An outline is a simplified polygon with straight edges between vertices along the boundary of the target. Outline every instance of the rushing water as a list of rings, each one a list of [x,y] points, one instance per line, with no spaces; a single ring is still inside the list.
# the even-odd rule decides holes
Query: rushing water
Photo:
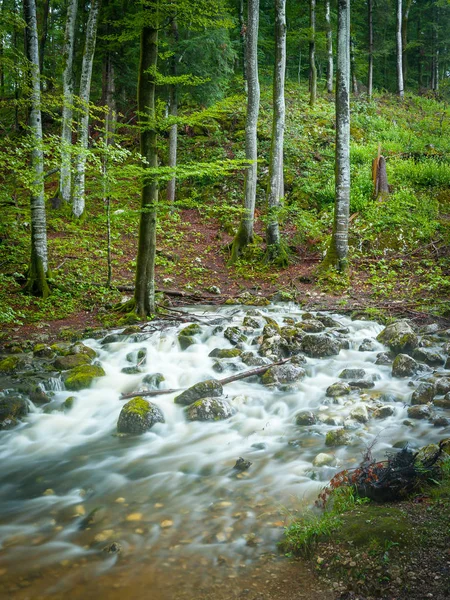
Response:
[[[207,355],[216,347],[232,347],[220,333],[213,335],[214,325],[205,325],[198,343],[181,352],[176,335],[184,325],[150,333],[145,339],[101,345],[100,341],[86,339],[85,344],[95,349],[106,374],[90,388],[76,393],[73,408],[65,412],[59,409],[66,398],[73,395],[53,380],[53,410],[33,408],[20,428],[0,434],[1,487],[0,492],[0,546],[2,562],[9,569],[40,567],[85,559],[98,573],[112,566],[117,556],[100,551],[108,544],[118,542],[129,557],[151,553],[153,563],[164,563],[171,556],[200,556],[209,561],[248,562],[263,552],[274,549],[286,521],[311,503],[321,488],[338,470],[358,463],[365,448],[375,440],[375,455],[380,457],[397,442],[404,440],[418,447],[442,437],[428,421],[416,421],[413,427],[403,424],[411,391],[407,379],[392,379],[391,367],[375,365],[376,355],[385,348],[374,339],[383,327],[373,322],[353,321],[340,315],[332,316],[349,330],[350,348],[330,358],[306,359],[306,377],[293,392],[274,391],[246,379],[231,383],[223,389],[238,412],[228,420],[216,422],[186,422],[182,407],[173,404],[174,393],[152,399],[162,409],[166,421],[139,437],[117,437],[116,424],[123,402],[120,394],[138,389],[145,374],[127,375],[120,370],[130,365],[125,356],[142,348],[147,348],[146,373],[163,373],[166,388],[186,388],[201,380],[220,377],[212,368],[214,360]],[[338,374],[347,367],[363,369],[377,380],[372,390],[355,392],[335,403],[324,395],[328,386],[338,380]],[[296,427],[294,417],[299,410],[311,410],[345,424],[352,436],[352,445],[333,449],[325,447],[325,434],[336,427],[319,422],[310,427]],[[396,397],[394,416],[361,424],[348,418],[356,402],[388,392]],[[197,309],[194,313],[203,315],[206,324],[216,317],[225,317],[224,324],[241,324],[245,309]],[[282,324],[284,317],[301,318],[301,311],[292,304],[261,309]],[[335,456],[330,466],[314,467],[313,460],[322,451]],[[253,462],[249,470],[242,474],[232,470],[238,456]],[[374,340],[374,350],[363,352],[357,350],[364,339]]]

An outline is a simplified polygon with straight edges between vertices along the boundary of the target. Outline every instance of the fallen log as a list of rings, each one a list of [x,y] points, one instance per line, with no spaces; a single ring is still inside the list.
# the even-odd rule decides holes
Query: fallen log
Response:
[[[233,375],[229,377],[217,380],[223,385],[256,375],[264,374],[270,367],[281,365],[289,361],[291,357],[289,357],[282,360]],[[150,397],[184,391],[184,390],[180,388],[178,389],[169,389],[142,391],[125,394],[122,394],[121,399],[123,400],[135,397]]]

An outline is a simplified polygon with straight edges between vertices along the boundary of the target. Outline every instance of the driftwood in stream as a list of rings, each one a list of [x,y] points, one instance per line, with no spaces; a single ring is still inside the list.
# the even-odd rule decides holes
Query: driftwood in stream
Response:
[[[264,374],[270,367],[281,365],[289,361],[290,357],[286,359],[239,373],[229,377],[217,380],[223,385],[256,375]],[[122,394],[121,398],[123,400],[135,397],[151,397],[164,394],[167,394],[184,391],[181,389],[164,389],[160,390],[142,391],[126,394]]]

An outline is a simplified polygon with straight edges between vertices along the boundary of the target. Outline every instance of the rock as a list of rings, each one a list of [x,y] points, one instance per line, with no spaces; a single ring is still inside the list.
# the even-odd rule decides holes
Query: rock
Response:
[[[70,396],[64,401],[62,407],[64,411],[72,409],[75,400],[76,400],[75,396]]]
[[[309,426],[313,425],[317,422],[317,418],[313,412],[309,411],[301,411],[295,415],[295,421],[296,425],[301,426]]]
[[[382,419],[387,418],[393,415],[395,411],[393,407],[389,406],[384,406],[376,409],[372,414],[373,418],[378,419]]]
[[[305,320],[301,322],[297,323],[297,327],[307,333],[319,333],[325,330],[325,325],[321,321],[313,319]]]
[[[380,396],[380,401],[387,403],[396,402],[404,402],[403,398],[391,393],[385,393]]]
[[[431,412],[428,406],[424,405],[417,405],[415,406],[410,406],[408,409],[407,413],[409,418],[414,419],[427,419],[431,416]]]
[[[243,321],[243,326],[245,327],[249,327],[254,329],[258,329],[263,327],[262,321],[250,316],[246,316]]]
[[[435,418],[431,421],[434,427],[446,427],[450,425],[450,421],[448,418],[441,416],[436,418]]]
[[[51,399],[50,395],[39,385],[37,385],[28,394],[31,401],[36,405],[40,405],[50,403]]]
[[[361,404],[353,408],[353,409],[350,413],[350,417],[355,420],[361,423],[367,423],[369,419],[369,417],[367,409],[365,405]]]
[[[241,358],[242,362],[248,366],[263,366],[266,364],[270,364],[270,363],[269,359],[262,357],[256,356],[251,352],[245,352],[240,355],[240,360]]]
[[[433,403],[436,407],[447,409],[450,409],[450,392],[449,392],[444,396],[445,397],[440,399],[434,398]]]
[[[416,348],[413,352],[413,358],[423,362],[430,366],[439,366],[444,365],[445,361],[444,357],[436,351],[429,348]]]
[[[97,365],[82,365],[77,367],[76,367],[67,372],[64,383],[67,390],[77,391],[78,390],[89,387],[95,378],[105,376],[105,372],[101,366]]]
[[[350,386],[346,383],[342,382],[336,382],[328,387],[326,391],[326,397],[336,397],[350,394],[351,390]]]
[[[124,405],[120,413],[117,425],[117,429],[118,433],[135,434],[140,434],[149,430],[157,423],[164,423],[164,417],[162,412],[159,407],[141,397],[135,397]]]
[[[279,335],[275,335],[270,337],[264,337],[260,347],[258,351],[261,356],[265,358],[268,358],[272,361],[276,361],[286,357],[290,355],[290,351],[288,347],[287,341]]]
[[[65,356],[61,356],[57,357],[53,364],[56,370],[62,371],[72,369],[81,365],[90,364],[91,358],[86,354],[79,353],[77,354],[70,354]]]
[[[241,472],[248,470],[249,468],[252,464],[253,463],[241,457],[239,457],[236,461],[235,465],[233,467],[234,470]]]
[[[117,542],[113,542],[103,547],[102,551],[109,554],[116,554],[122,552],[122,546]]]
[[[224,349],[214,348],[208,355],[209,357],[213,357],[222,359],[227,358],[234,358],[239,357],[242,353],[242,351],[236,348],[228,349]]]
[[[423,405],[428,403],[432,401],[435,395],[435,386],[432,384],[423,382],[418,385],[416,389],[413,393],[411,399],[411,405]]]
[[[392,362],[392,360],[388,353],[382,352],[378,354],[377,353],[377,358],[375,362],[375,364],[380,365],[390,365]]]
[[[238,327],[229,327],[225,329],[224,333],[224,337],[229,340],[231,344],[236,345],[239,343],[243,343],[247,341],[247,338]]]
[[[327,357],[339,354],[341,347],[339,341],[328,334],[307,334],[302,338],[301,345],[302,350],[308,357],[318,358]]]
[[[448,377],[442,377],[438,379],[435,381],[436,393],[438,395],[444,395],[450,392],[450,378]]]
[[[335,457],[329,454],[324,453],[320,453],[313,459],[312,463],[315,467],[319,467],[333,465],[335,461]]]
[[[370,389],[374,387],[375,385],[374,381],[370,379],[357,379],[359,380],[349,381],[349,385],[351,388],[362,389]]]
[[[437,332],[440,328],[438,324],[437,323],[434,323],[423,326],[420,330],[422,334],[426,335],[429,334],[433,334]]]
[[[152,374],[148,374],[143,378],[142,383],[146,385],[150,389],[157,389],[159,388],[161,383],[165,381],[165,378],[163,374],[159,373],[154,373]]]
[[[12,355],[5,358],[0,361],[0,373],[4,373],[6,374],[13,373],[17,370],[23,367],[25,363],[21,357],[17,355]]]
[[[36,344],[33,349],[33,354],[35,357],[46,358],[52,358],[56,355],[53,349],[45,344]]]
[[[96,358],[97,355],[95,351],[91,348],[80,342],[77,342],[71,346],[69,350],[70,351],[65,354],[84,354],[88,356],[92,359]]]
[[[290,387],[290,384],[294,384],[302,380],[306,375],[305,369],[289,364],[285,364],[283,365],[277,365],[269,368],[262,376],[261,380],[264,385],[270,387],[277,387],[280,389],[285,389]]]
[[[225,399],[217,397],[207,397],[197,400],[185,408],[186,418],[190,421],[216,421],[226,419],[230,417],[235,413],[231,406]]]
[[[20,417],[25,416],[28,412],[28,403],[24,398],[11,396],[0,397],[0,430],[5,429],[10,429],[18,424]]]
[[[418,337],[407,320],[400,320],[388,326],[376,337],[378,341],[384,344],[397,354],[402,353],[407,354],[413,351],[418,345],[419,341]]]
[[[326,434],[325,445],[331,447],[335,447],[348,445],[350,442],[350,438],[347,432],[342,428],[336,430],[330,431]]]
[[[192,345],[196,344],[197,342],[193,336],[188,336],[182,335],[181,332],[178,336],[178,341],[182,350],[185,350]]]
[[[101,345],[105,345],[122,341],[125,339],[125,336],[118,334],[108,334],[108,335],[104,337],[101,341]]]
[[[128,374],[132,375],[141,373],[143,371],[142,370],[139,366],[135,365],[133,366],[124,367],[121,369],[121,373]]]
[[[216,295],[221,295],[221,291],[219,287],[214,285],[213,285],[207,288],[208,293],[209,292]]]
[[[200,325],[196,323],[194,323],[182,329],[179,333],[179,335],[186,336],[192,336],[197,335],[202,333],[202,329]]]
[[[392,375],[398,377],[406,377],[414,375],[418,370],[418,363],[414,359],[409,356],[405,354],[398,354],[395,358],[392,364]]]
[[[362,343],[360,345],[358,349],[361,352],[365,352],[374,351],[376,348],[374,343],[373,340],[368,339],[364,339]]]
[[[341,327],[341,324],[329,316],[327,315],[322,315],[318,314],[315,318],[322,323],[325,327],[332,328],[337,328]]]
[[[345,369],[339,374],[339,378],[348,380],[352,380],[361,379],[365,377],[366,373],[364,369],[350,368],[346,369]]]
[[[179,395],[175,397],[174,402],[181,405],[187,406],[200,399],[205,398],[218,397],[223,394],[223,388],[221,383],[215,379],[211,379],[197,383],[186,390]]]
[[[131,352],[126,355],[126,360],[129,362],[134,363],[138,363],[142,365],[146,364],[147,350],[146,348],[140,348],[139,350]]]
[[[436,456],[439,452],[439,446],[436,444],[430,444],[421,448],[420,448],[415,458],[415,465],[419,467],[425,468],[429,467],[436,462]]]

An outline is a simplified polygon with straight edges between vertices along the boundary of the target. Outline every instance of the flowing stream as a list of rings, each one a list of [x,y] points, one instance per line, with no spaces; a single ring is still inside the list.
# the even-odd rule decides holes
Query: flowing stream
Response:
[[[76,393],[65,391],[59,380],[53,381],[54,396],[50,407],[32,408],[21,427],[0,434],[1,485],[0,490],[0,573],[76,563],[87,565],[93,577],[113,566],[120,556],[134,557],[151,556],[152,564],[168,565],[177,557],[193,557],[207,564],[243,564],[269,551],[274,552],[287,522],[311,505],[326,482],[338,471],[358,464],[365,449],[375,440],[374,453],[379,458],[397,442],[408,441],[415,448],[444,437],[428,420],[405,424],[411,390],[408,379],[393,379],[390,366],[375,365],[376,355],[386,349],[375,339],[383,326],[369,321],[353,321],[341,315],[331,315],[348,329],[349,348],[330,358],[307,358],[305,368],[307,375],[292,392],[273,391],[253,380],[240,380],[224,386],[224,392],[237,411],[230,419],[216,422],[187,422],[183,408],[173,403],[174,393],[150,399],[164,412],[165,421],[141,436],[123,437],[116,435],[116,423],[124,402],[120,394],[140,389],[145,373],[163,373],[166,388],[186,388],[201,380],[224,377],[213,370],[214,359],[207,355],[215,348],[231,348],[231,344],[207,322],[225,317],[224,325],[241,324],[246,309],[196,307],[191,311],[204,316],[205,324],[197,343],[182,351],[176,336],[185,325],[174,326],[103,346],[99,340],[89,339],[83,342],[95,350],[106,374],[90,388]],[[340,371],[347,368],[362,368],[376,382],[372,390],[357,390],[337,401],[324,395],[328,386],[338,381]],[[349,418],[355,404],[389,393],[394,415],[361,423]],[[342,422],[352,436],[351,445],[335,448],[325,447],[325,434]],[[286,304],[260,309],[281,324],[286,317],[300,319],[302,312],[297,306]],[[142,374],[122,374],[129,353],[146,348],[147,358]],[[295,413],[308,409],[324,417],[314,425],[301,427],[295,424]],[[312,462],[321,452],[332,456],[331,464],[316,467]],[[244,473],[232,469],[239,456],[253,463]],[[68,396],[76,396],[71,410],[59,410]],[[115,541],[123,550],[118,554],[102,551]],[[357,350],[366,338],[374,342],[372,351]],[[335,425],[324,424],[326,417],[334,418]],[[244,349],[253,349],[251,336]],[[249,368],[235,360],[241,371]]]

